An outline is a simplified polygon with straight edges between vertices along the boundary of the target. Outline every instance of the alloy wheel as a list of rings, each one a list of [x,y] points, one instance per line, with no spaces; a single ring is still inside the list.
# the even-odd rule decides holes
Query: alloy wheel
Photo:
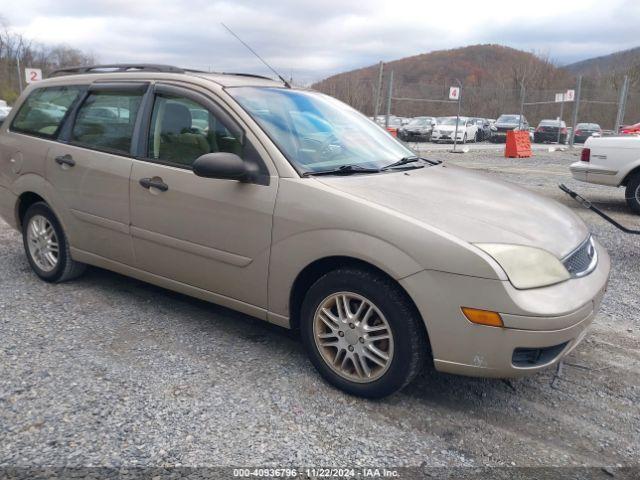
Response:
[[[54,227],[48,219],[41,215],[34,215],[29,221],[27,229],[27,242],[30,256],[38,268],[45,272],[50,272],[54,270],[58,264],[59,258],[59,242]]]
[[[394,345],[392,330],[384,315],[373,302],[358,294],[351,292],[339,292],[326,297],[319,305],[314,316],[313,329],[315,344],[325,363],[336,373],[347,380],[360,383],[368,383],[376,380],[386,373],[393,359]]]

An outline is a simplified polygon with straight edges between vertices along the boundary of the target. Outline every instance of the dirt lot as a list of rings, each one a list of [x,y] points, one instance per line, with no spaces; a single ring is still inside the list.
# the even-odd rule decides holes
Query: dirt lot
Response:
[[[640,218],[627,212],[622,191],[572,182],[568,170],[573,154],[537,152],[533,159],[507,160],[494,150],[455,155],[440,152],[427,154],[516,183],[568,205],[582,217],[611,254],[613,265],[610,287],[588,338],[566,361],[558,376],[554,370],[523,379],[508,381],[473,379],[440,374],[429,368],[404,392],[378,402],[349,397],[325,384],[311,368],[294,334],[233,312],[94,268],[84,277],[69,284],[49,285],[36,279],[25,260],[19,235],[2,223],[0,233],[0,465],[101,465],[112,466],[211,465],[460,466],[639,465],[640,457],[640,238],[620,233],[592,213],[583,210],[556,188],[561,181],[579,190],[624,223],[640,227]]]

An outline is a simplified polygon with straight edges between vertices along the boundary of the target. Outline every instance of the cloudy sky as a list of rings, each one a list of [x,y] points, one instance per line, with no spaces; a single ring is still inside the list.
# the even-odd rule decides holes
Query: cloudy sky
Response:
[[[267,73],[219,23],[227,24],[286,76],[292,75],[299,82],[309,82],[345,70],[430,51],[481,43],[498,43],[547,55],[562,64],[640,45],[640,0],[460,0],[448,1],[436,0],[228,0],[0,0],[0,13],[14,29],[40,42],[55,44],[65,44],[92,52],[103,62],[149,62],[175,64],[186,67],[219,71],[246,71]]]

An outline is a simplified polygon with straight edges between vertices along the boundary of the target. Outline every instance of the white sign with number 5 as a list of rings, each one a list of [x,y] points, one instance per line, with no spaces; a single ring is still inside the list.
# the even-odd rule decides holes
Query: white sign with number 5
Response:
[[[460,97],[460,87],[459,87],[454,86],[450,87],[449,95],[449,99],[452,100],[458,100]]]
[[[30,84],[42,80],[42,73],[41,69],[31,68],[25,68],[25,73],[26,83]]]

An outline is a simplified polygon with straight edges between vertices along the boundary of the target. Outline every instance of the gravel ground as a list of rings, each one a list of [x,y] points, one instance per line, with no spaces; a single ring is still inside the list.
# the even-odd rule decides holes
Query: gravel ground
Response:
[[[622,191],[573,182],[566,167],[575,158],[572,154],[536,152],[534,159],[503,159],[499,153],[483,151],[457,155],[439,152],[430,154],[519,184],[564,203],[579,212],[611,254],[613,267],[609,292],[587,340],[567,359],[558,378],[554,370],[512,381],[473,379],[440,374],[429,368],[406,390],[382,401],[368,401],[346,395],[326,385],[313,370],[293,333],[233,312],[99,269],[90,269],[84,277],[68,284],[50,285],[38,280],[28,267],[19,235],[1,223],[0,227],[0,466],[138,466],[291,465],[462,466],[638,465],[640,457],[640,301],[638,296],[640,239],[623,234],[588,211],[583,210],[556,188],[564,181],[627,224],[640,227],[640,218],[627,212]]]

